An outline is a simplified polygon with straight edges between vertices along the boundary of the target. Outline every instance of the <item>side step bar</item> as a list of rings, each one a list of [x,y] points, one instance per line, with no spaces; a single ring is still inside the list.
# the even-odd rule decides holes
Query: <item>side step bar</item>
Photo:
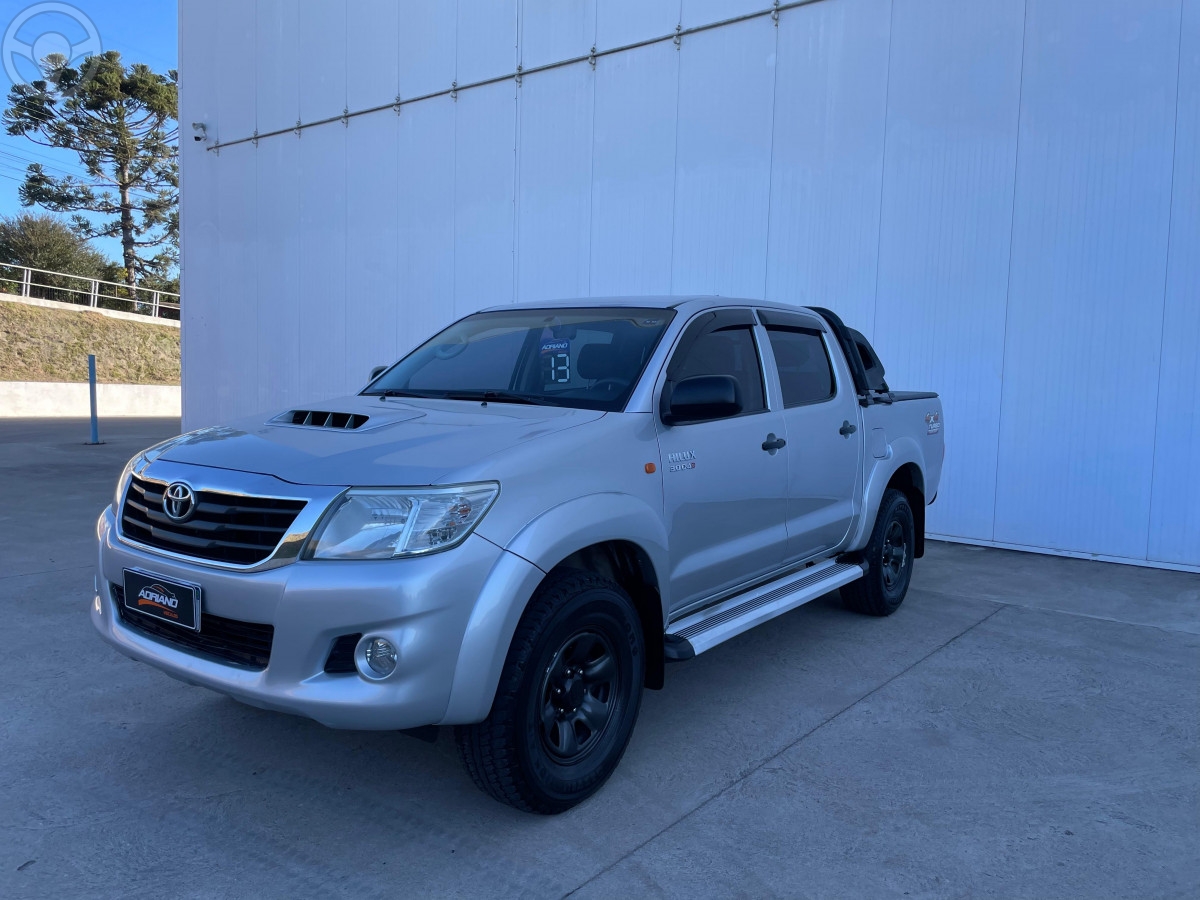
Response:
[[[758,625],[862,577],[865,572],[860,565],[841,563],[831,559],[742,593],[670,624],[665,637],[665,656],[668,661],[686,660]]]

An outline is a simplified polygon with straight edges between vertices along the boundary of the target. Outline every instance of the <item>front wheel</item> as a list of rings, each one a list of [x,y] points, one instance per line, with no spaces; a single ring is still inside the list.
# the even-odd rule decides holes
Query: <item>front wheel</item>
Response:
[[[547,814],[563,812],[590,796],[608,779],[622,757],[638,715],[645,672],[644,640],[634,603],[619,586],[592,573],[575,570],[551,575],[527,607],[513,637],[491,712],[482,723],[456,728],[456,738],[461,758],[477,786],[496,799],[526,811]]]
[[[885,492],[869,543],[863,552],[867,568],[863,577],[841,588],[842,598],[847,607],[855,611],[876,616],[887,616],[896,611],[904,600],[911,578],[916,546],[914,516],[907,498],[901,491],[890,489]]]

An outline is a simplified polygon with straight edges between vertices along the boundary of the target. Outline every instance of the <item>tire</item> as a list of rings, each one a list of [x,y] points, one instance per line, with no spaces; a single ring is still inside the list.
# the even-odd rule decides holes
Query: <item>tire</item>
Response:
[[[491,797],[530,813],[557,814],[576,805],[602,787],[622,758],[639,713],[645,672],[645,646],[637,610],[628,595],[618,585],[590,572],[569,570],[551,575],[534,596],[519,623],[508,652],[491,712],[482,723],[456,727],[456,742],[465,767],[476,785]]]
[[[889,489],[884,494],[869,543],[863,552],[864,561],[869,565],[863,577],[841,588],[842,600],[850,610],[874,616],[888,616],[895,612],[904,600],[911,580],[916,544],[914,516],[906,496],[899,490]]]

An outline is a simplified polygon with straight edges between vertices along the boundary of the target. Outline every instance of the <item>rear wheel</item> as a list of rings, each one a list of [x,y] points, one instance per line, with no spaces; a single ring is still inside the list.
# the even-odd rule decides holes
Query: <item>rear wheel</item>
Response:
[[[645,652],[639,617],[631,599],[618,585],[591,573],[575,570],[552,575],[529,604],[514,634],[490,715],[481,723],[455,729],[461,758],[476,785],[496,799],[527,811],[548,814],[563,812],[592,794],[606,781],[622,757],[638,715],[645,672]]]
[[[916,544],[914,516],[906,496],[899,490],[889,489],[884,494],[869,544],[863,552],[867,569],[864,577],[840,588],[846,606],[861,613],[878,616],[887,616],[896,611],[904,600],[911,578]]]

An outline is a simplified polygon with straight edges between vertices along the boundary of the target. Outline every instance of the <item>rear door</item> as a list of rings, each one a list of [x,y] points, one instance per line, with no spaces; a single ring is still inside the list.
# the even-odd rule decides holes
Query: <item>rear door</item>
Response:
[[[834,364],[838,350],[823,322],[814,316],[767,310],[759,311],[765,327],[781,393],[789,460],[788,496],[786,518],[788,562],[803,559],[837,548],[849,530],[857,512],[863,445],[856,394],[845,366]]]
[[[788,457],[783,450],[762,445],[783,436],[784,423],[781,411],[769,407],[752,311],[735,309],[704,313],[686,328],[659,383],[659,399],[682,379],[699,375],[728,375],[737,380],[743,413],[723,419],[668,426],[656,415],[663,471],[665,517],[669,528],[671,607],[675,610],[781,567],[787,546],[786,515]]]

